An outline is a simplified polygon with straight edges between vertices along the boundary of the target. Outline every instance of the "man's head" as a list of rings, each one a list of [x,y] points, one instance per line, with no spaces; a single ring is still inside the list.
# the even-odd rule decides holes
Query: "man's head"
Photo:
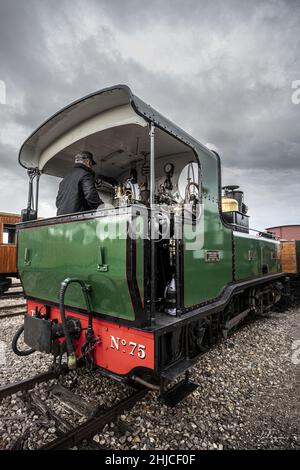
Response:
[[[75,155],[75,164],[80,163],[90,168],[94,165],[96,164],[96,163],[93,158],[93,154],[91,152],[87,151],[81,151]]]

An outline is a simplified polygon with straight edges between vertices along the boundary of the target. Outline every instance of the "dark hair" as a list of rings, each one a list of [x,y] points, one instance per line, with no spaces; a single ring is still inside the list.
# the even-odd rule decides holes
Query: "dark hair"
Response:
[[[77,154],[76,154],[75,158],[88,159],[93,160],[93,154],[91,152],[87,151],[81,151]]]
[[[85,160],[90,160],[94,166],[96,163],[94,160],[93,155],[91,152],[83,150],[83,151],[78,152],[75,156],[75,164],[77,163],[81,163]]]

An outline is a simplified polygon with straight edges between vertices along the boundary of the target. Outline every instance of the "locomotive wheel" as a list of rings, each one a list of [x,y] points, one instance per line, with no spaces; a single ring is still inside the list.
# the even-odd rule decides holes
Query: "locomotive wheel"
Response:
[[[35,349],[29,348],[31,349],[22,350],[18,349],[18,341],[20,337],[24,331],[24,325],[22,325],[17,331],[14,336],[12,342],[12,349],[15,354],[19,356],[27,356],[35,352]]]

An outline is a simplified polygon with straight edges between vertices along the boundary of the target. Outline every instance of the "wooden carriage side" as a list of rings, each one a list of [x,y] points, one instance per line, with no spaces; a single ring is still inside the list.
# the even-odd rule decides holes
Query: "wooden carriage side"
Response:
[[[15,224],[21,221],[20,215],[8,213],[0,213],[0,276],[14,276],[17,274],[16,259],[16,228]]]

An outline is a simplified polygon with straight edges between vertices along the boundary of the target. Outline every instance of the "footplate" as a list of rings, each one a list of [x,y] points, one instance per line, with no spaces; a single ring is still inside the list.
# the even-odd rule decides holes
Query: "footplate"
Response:
[[[188,380],[184,379],[178,383],[168,390],[164,392],[165,393],[159,397],[160,401],[167,406],[174,407],[192,393],[198,388],[199,384],[192,382]]]

